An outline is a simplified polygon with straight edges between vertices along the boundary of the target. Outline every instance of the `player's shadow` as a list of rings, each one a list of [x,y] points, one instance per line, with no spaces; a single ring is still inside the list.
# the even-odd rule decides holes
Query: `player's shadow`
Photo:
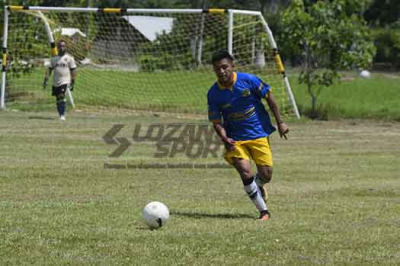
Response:
[[[55,120],[55,118],[51,117],[36,116],[32,116],[28,117],[28,119],[43,120]]]
[[[208,218],[227,219],[254,219],[254,216],[247,214],[240,214],[222,213],[218,213],[214,214],[202,212],[195,212],[175,211],[171,211],[170,214],[173,215],[179,216],[183,216],[196,219]]]

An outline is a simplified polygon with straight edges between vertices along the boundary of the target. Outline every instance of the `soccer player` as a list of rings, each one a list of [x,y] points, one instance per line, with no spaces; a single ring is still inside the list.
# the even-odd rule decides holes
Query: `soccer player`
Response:
[[[73,57],[67,53],[67,49],[66,42],[63,40],[59,41],[57,46],[59,55],[52,57],[50,66],[46,72],[43,85],[44,89],[47,87],[48,83],[49,77],[54,70],[52,93],[52,96],[56,96],[56,100],[57,110],[61,121],[65,121],[66,101],[65,94],[69,85],[70,91],[73,91],[73,87],[75,82],[76,74],[76,65],[75,61]]]
[[[266,204],[268,196],[265,185],[271,181],[273,161],[268,136],[276,130],[271,123],[269,115],[261,100],[265,99],[276,121],[280,136],[286,138],[289,129],[281,117],[279,108],[271,92],[270,86],[257,77],[251,74],[234,72],[234,66],[233,57],[226,51],[218,51],[212,55],[213,69],[217,77],[217,82],[209,89],[207,97],[208,101],[208,116],[213,125],[214,129],[221,139],[226,149],[224,157],[238,172],[242,180],[246,192],[260,213],[259,220],[268,220],[271,216]],[[256,175],[252,173],[250,159],[255,162],[257,169]]]

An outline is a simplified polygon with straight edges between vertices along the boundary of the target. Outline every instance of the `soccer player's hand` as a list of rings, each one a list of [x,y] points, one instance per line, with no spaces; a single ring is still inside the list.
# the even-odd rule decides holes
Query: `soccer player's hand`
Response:
[[[46,78],[45,77],[43,84],[43,89],[45,90],[47,87],[48,83],[48,79]]]
[[[227,139],[222,139],[222,140],[227,151],[233,151],[235,148],[235,142],[234,140],[230,138],[225,138]]]
[[[286,134],[290,133],[289,132],[289,127],[283,122],[284,123],[280,123],[278,126],[278,130],[281,138],[284,137],[286,140],[287,138]]]
[[[74,87],[74,84],[75,82],[72,78],[70,85],[69,89],[71,90],[69,91],[73,91]]]

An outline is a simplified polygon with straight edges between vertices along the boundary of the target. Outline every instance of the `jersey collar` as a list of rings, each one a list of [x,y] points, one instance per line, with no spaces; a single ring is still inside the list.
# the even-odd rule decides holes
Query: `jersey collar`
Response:
[[[237,80],[237,73],[235,72],[233,72],[233,82],[232,86],[228,87],[226,87],[221,84],[217,81],[218,88],[222,90],[225,89],[233,90],[232,89],[232,88],[235,84]]]

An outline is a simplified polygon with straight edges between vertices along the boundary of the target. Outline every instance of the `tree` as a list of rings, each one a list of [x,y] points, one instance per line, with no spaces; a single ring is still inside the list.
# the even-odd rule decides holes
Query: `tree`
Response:
[[[365,22],[357,12],[348,15],[345,0],[319,1],[306,7],[303,0],[294,0],[287,10],[286,9],[282,16],[283,31],[282,35],[284,48],[291,50],[292,54],[297,55],[302,57],[304,61],[301,72],[299,76],[299,82],[307,85],[308,92],[311,97],[311,117],[315,118],[318,116],[317,111],[317,100],[322,88],[330,86],[341,78],[339,71],[347,69],[362,69],[368,67],[372,62],[375,50],[370,33]]]
[[[377,48],[377,53],[374,59],[374,63],[379,67],[400,69],[400,1],[396,0],[391,0],[381,1],[375,0],[371,6],[367,10],[364,14],[364,17],[372,28],[375,36],[375,44]]]
[[[372,4],[366,11],[364,15],[365,19],[372,24],[383,26],[387,26],[396,22],[400,21],[400,1],[396,0],[386,0],[388,1],[375,0]]]

